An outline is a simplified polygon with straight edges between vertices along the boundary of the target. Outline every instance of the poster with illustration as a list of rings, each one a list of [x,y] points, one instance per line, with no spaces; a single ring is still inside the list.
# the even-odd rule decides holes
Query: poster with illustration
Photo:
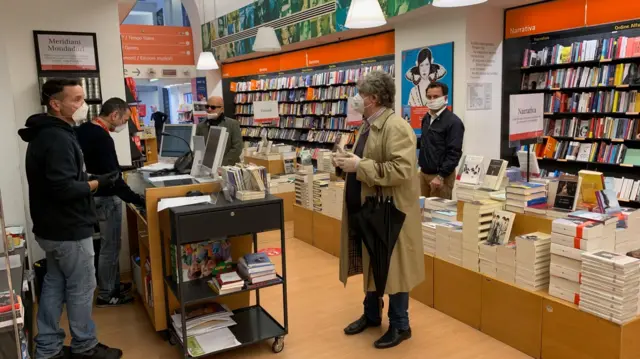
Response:
[[[402,51],[402,64],[401,103],[403,110],[403,117],[408,115],[412,127],[417,134],[421,135],[421,124],[423,116],[427,113],[428,109],[426,106],[426,90],[429,84],[433,82],[442,82],[448,86],[447,105],[451,109],[453,96],[453,42],[435,45],[433,45]]]

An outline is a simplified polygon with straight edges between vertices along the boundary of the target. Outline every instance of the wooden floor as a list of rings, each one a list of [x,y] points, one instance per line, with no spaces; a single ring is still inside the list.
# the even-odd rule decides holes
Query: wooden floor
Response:
[[[510,347],[443,314],[411,299],[409,311],[413,337],[396,348],[385,350],[376,350],[372,344],[387,328],[386,318],[381,328],[373,328],[359,335],[349,337],[343,334],[343,327],[360,316],[362,312],[362,282],[360,278],[351,279],[346,289],[338,280],[338,259],[290,236],[286,241],[288,273],[289,317],[290,333],[285,339],[285,347],[282,353],[276,355],[271,352],[271,341],[217,355],[216,359],[246,358],[329,359],[423,358],[446,359],[517,359],[529,357]],[[172,359],[181,357],[178,349],[165,342],[152,329],[142,305],[138,303],[117,308],[94,309],[94,318],[96,322],[100,341],[107,345],[122,348],[125,359]],[[261,304],[278,319],[282,319],[281,289],[275,286],[261,291]],[[263,247],[279,247],[279,232],[262,234],[260,238]],[[287,224],[287,235],[293,235],[292,224]],[[279,262],[279,257],[272,257],[275,263]],[[62,324],[66,327],[66,317]]]

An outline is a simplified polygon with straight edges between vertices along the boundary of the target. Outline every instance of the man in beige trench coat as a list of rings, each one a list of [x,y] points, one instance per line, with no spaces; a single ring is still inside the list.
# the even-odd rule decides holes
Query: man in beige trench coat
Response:
[[[382,301],[375,293],[375,285],[366,248],[350,226],[349,215],[357,212],[366,196],[375,195],[377,186],[381,189],[384,196],[393,196],[396,207],[407,215],[392,254],[385,293],[389,295],[389,330],[374,344],[376,348],[390,348],[411,337],[408,314],[409,291],[424,280],[424,266],[419,205],[419,184],[416,153],[416,137],[409,124],[392,110],[395,93],[393,78],[384,72],[373,71],[358,83],[358,94],[352,100],[354,109],[363,114],[364,119],[352,153],[335,155],[334,162],[346,175],[345,197],[342,221],[340,267],[340,279],[345,285],[349,276],[363,273],[365,290],[364,313],[360,318],[345,328],[345,333],[351,335],[360,333],[369,327],[375,327],[381,324]]]

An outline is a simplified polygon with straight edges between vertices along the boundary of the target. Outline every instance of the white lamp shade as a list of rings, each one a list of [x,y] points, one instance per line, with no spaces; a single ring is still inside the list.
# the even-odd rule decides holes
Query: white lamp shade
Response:
[[[386,20],[379,3],[378,0],[352,0],[345,23],[345,27],[351,29],[360,29],[378,27],[386,24]]]
[[[433,2],[433,6],[437,7],[441,7],[445,8],[450,7],[459,7],[475,5],[483,3],[489,1],[487,0],[434,0]]]
[[[259,28],[255,39],[253,47],[253,51],[258,52],[275,52],[281,50],[281,46],[279,41],[276,35],[274,28],[266,26]]]
[[[196,68],[198,70],[211,70],[218,69],[219,67],[212,52],[206,51],[208,52],[201,52],[199,56],[198,62]]]

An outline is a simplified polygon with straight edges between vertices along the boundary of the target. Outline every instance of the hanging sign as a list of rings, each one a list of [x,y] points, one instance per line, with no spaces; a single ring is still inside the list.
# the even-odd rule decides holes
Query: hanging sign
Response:
[[[510,95],[510,101],[509,124],[509,139],[510,143],[524,140],[537,138],[543,135],[543,118],[544,94],[539,93],[533,94],[526,94]]]
[[[37,63],[39,71],[99,71],[98,65],[96,42],[96,35],[92,33],[55,32],[51,31],[34,31],[34,36],[36,51]]]
[[[254,123],[266,123],[275,122],[279,121],[279,110],[277,101],[256,101],[253,103],[254,117]]]

